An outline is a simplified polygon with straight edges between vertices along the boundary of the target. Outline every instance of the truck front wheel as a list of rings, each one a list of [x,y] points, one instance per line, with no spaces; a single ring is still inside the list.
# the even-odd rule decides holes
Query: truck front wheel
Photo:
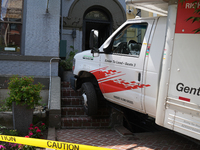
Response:
[[[84,83],[83,83],[81,88],[83,101],[84,109],[86,113],[88,116],[92,116],[96,114],[97,112],[97,107],[98,109],[97,102],[97,98],[95,90],[93,84],[90,82],[86,82]]]

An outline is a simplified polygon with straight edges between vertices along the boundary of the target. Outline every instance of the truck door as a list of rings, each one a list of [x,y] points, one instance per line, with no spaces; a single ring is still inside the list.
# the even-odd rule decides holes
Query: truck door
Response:
[[[149,39],[154,20],[149,20],[141,21],[141,20],[134,23],[127,23],[117,34],[113,36],[112,40],[109,46],[110,50],[110,54],[103,54],[99,56],[101,56],[100,65],[100,78],[98,82],[103,93],[104,97],[110,101],[126,107],[135,110],[144,111],[142,102],[142,98],[144,93],[143,89],[150,86],[149,84],[143,85],[144,78],[143,80],[145,58],[147,54],[148,56],[147,46]]]

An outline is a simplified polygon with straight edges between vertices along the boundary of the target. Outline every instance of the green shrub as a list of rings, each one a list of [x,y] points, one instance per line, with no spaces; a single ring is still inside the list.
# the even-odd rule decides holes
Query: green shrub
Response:
[[[71,49],[72,47],[72,51],[70,51],[67,55],[65,60],[61,60],[60,63],[60,67],[61,65],[63,69],[66,70],[72,70],[73,62],[74,57],[75,55],[78,51],[79,50],[75,50],[73,46],[70,46]]]
[[[41,83],[35,84],[33,84],[34,80],[33,81],[33,77],[28,77],[26,76],[20,77],[17,75],[15,75],[11,77],[9,82],[8,85],[8,89],[11,91],[7,94],[9,94],[9,97],[5,99],[5,102],[6,106],[10,107],[12,106],[12,102],[16,102],[17,105],[22,104],[20,105],[24,105],[27,104],[29,108],[34,108],[35,105],[40,105],[40,100],[41,102],[42,98],[40,95],[40,93],[42,89],[42,87],[44,87]]]

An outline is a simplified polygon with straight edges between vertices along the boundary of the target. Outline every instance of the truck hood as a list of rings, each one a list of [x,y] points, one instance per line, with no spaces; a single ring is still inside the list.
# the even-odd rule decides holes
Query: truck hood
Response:
[[[126,4],[129,5],[130,5],[136,8],[151,12],[164,16],[167,16],[168,10],[168,4],[169,0],[125,0]]]
[[[80,52],[75,55],[74,58],[76,59],[80,59],[84,56],[88,56],[91,57],[89,56],[93,57],[92,56],[91,50],[86,50],[81,52]]]

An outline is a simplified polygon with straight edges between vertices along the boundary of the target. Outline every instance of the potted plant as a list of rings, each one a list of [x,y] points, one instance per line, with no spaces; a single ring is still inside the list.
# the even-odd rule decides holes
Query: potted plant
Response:
[[[29,126],[32,122],[33,116],[33,112],[34,108],[36,105],[40,105],[40,100],[41,102],[42,98],[40,95],[43,85],[41,83],[35,84],[33,84],[34,80],[33,77],[28,77],[26,76],[20,77],[17,75],[15,75],[11,77],[8,84],[8,89],[11,91],[7,94],[10,96],[5,99],[5,105],[9,107],[7,108],[11,108],[12,106],[13,120],[13,125],[14,129],[17,129],[20,133],[25,134],[27,134]]]
[[[69,81],[69,79],[72,74],[73,60],[75,55],[78,51],[79,50],[75,50],[73,46],[70,46],[71,50],[72,49],[67,55],[65,60],[61,60],[59,66],[60,64],[60,70],[63,70],[61,74],[60,74],[62,82],[63,81]]]

